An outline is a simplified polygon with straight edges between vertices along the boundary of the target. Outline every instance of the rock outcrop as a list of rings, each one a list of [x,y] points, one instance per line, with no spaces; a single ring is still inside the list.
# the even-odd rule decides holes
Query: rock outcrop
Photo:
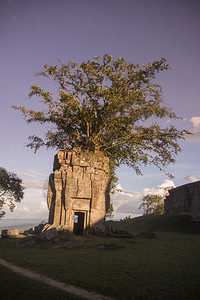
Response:
[[[101,152],[95,153],[81,150],[77,148],[72,150],[64,150],[59,152],[54,159],[53,173],[49,177],[48,197],[49,219],[49,224],[53,224],[56,228],[61,225],[70,232],[73,232],[77,234],[82,234],[92,228],[92,227],[104,225],[106,211],[108,210],[110,201],[110,195],[111,181],[109,175],[109,158],[104,156]]]

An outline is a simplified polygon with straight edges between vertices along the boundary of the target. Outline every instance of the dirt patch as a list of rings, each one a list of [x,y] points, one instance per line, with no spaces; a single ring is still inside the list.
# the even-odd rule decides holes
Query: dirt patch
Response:
[[[61,282],[51,279],[44,275],[40,274],[34,272],[21,267],[18,267],[2,259],[0,259],[0,265],[1,265],[8,268],[14,272],[29,278],[41,282],[39,283],[44,283],[64,291],[68,293],[73,294],[77,296],[92,300],[114,300],[114,298],[110,298],[93,292],[90,292],[81,288],[79,288],[69,285],[64,284],[66,283]]]

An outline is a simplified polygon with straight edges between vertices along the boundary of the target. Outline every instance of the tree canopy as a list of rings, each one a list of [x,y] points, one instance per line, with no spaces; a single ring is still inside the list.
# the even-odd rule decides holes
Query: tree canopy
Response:
[[[5,169],[4,168],[0,168],[0,218],[1,218],[5,215],[5,211],[1,211],[4,206],[6,205],[9,207],[10,211],[13,211],[15,207],[14,201],[19,202],[21,202],[22,197],[23,199],[24,191],[23,193],[24,188],[22,184],[22,180],[14,173],[9,172]]]
[[[121,164],[125,164],[133,168],[139,174],[141,165],[154,164],[160,169],[164,169],[170,163],[175,161],[175,157],[180,150],[179,140],[184,138],[186,131],[177,129],[172,125],[167,127],[159,125],[157,120],[164,119],[178,119],[177,115],[169,108],[164,106],[161,86],[155,82],[155,77],[159,72],[171,69],[165,58],[141,65],[130,63],[120,56],[117,60],[106,54],[102,58],[98,56],[79,65],[73,61],[63,64],[58,58],[58,64],[54,66],[44,65],[43,70],[36,73],[36,77],[41,76],[52,80],[58,84],[58,94],[56,98],[50,91],[46,91],[37,85],[32,85],[29,97],[37,96],[35,98],[44,104],[44,109],[36,111],[20,106],[13,106],[13,108],[22,112],[28,123],[38,122],[42,124],[47,123],[53,125],[46,130],[45,137],[30,136],[28,146],[36,151],[43,146],[50,148],[63,149],[77,147],[94,151],[101,151],[111,159],[111,169]]]

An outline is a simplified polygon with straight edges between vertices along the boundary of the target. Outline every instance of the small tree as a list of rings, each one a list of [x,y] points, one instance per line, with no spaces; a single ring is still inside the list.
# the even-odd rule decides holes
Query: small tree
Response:
[[[23,193],[24,188],[22,184],[22,180],[14,173],[11,173],[6,170],[7,169],[1,168],[0,169],[0,218],[4,217],[5,213],[4,211],[1,211],[4,206],[6,205],[9,207],[10,211],[13,211],[15,207],[14,201],[19,202],[21,202],[22,197],[23,199],[24,191]]]
[[[164,214],[164,197],[160,195],[153,194],[149,194],[145,196],[144,196],[142,200],[142,204],[140,205],[139,209],[144,209],[144,215],[149,215],[153,214],[158,215]]]
[[[115,180],[115,169],[122,163],[134,168],[137,174],[141,174],[140,165],[154,164],[161,170],[175,161],[175,157],[180,150],[178,141],[184,138],[186,131],[181,131],[172,126],[162,128],[155,119],[177,119],[176,113],[163,105],[162,88],[155,81],[156,74],[162,71],[171,69],[164,58],[145,64],[141,66],[127,62],[122,57],[115,60],[107,54],[101,58],[97,56],[92,60],[78,64],[72,61],[63,65],[58,58],[58,65],[53,66],[45,65],[43,70],[36,73],[36,77],[41,76],[52,80],[58,84],[58,96],[54,97],[52,93],[44,90],[38,85],[32,85],[29,97],[35,96],[44,104],[44,109],[36,111],[19,106],[13,106],[13,108],[22,112],[28,123],[38,122],[42,124],[48,123],[53,126],[48,128],[43,138],[34,135],[29,137],[30,142],[26,145],[36,151],[43,146],[50,148],[63,149],[76,147],[85,148],[91,151],[101,151],[110,158],[111,177]]]

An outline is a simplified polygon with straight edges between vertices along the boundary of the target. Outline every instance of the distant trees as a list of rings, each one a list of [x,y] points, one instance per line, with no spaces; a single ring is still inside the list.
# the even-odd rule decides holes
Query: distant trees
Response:
[[[126,61],[123,57],[113,60],[112,56],[105,54],[102,58],[98,56],[79,65],[72,60],[64,65],[59,59],[58,64],[54,66],[47,65],[35,75],[51,80],[58,85],[57,95],[43,89],[37,85],[32,85],[29,97],[34,97],[42,103],[43,108],[37,111],[20,106],[13,106],[14,109],[21,111],[28,123],[37,122],[41,124],[48,124],[44,137],[30,136],[27,146],[36,151],[42,146],[59,150],[69,148],[78,147],[92,151],[101,151],[110,158],[110,176],[115,180],[115,168],[124,163],[140,174],[140,165],[154,164],[161,170],[175,161],[175,157],[180,150],[179,141],[184,138],[187,131],[177,129],[172,125],[168,127],[163,127],[161,122],[157,123],[156,120],[178,118],[172,110],[163,105],[162,87],[154,81],[156,76],[159,72],[171,69],[164,58],[140,66]]]
[[[9,172],[4,168],[0,167],[0,218],[4,217],[5,213],[2,209],[6,204],[9,207],[10,211],[13,211],[15,207],[14,201],[17,202],[21,202],[22,197],[23,199],[24,191],[23,193],[24,188],[22,184],[22,180],[14,173]]]

